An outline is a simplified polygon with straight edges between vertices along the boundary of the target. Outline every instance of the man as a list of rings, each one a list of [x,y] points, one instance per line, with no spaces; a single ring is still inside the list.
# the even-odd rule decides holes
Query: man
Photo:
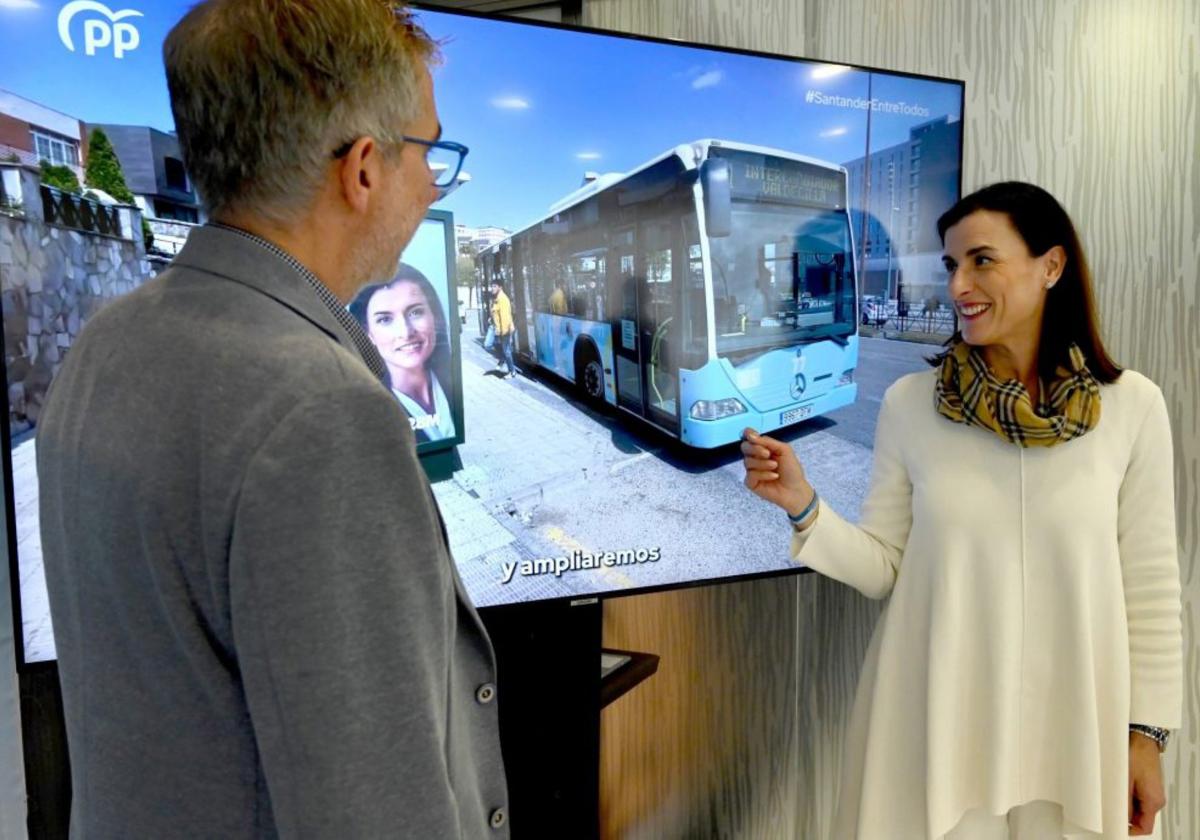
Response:
[[[759,263],[756,287],[750,298],[746,311],[746,316],[750,323],[759,327],[764,318],[774,317],[772,275],[769,268],[763,263]]]
[[[559,316],[566,315],[568,311],[566,295],[561,281],[556,281],[552,292],[549,298],[549,306],[551,314]]]
[[[498,362],[497,368],[507,365],[507,376],[514,378],[517,374],[513,353],[513,342],[515,335],[511,303],[500,281],[494,280],[491,285],[492,300],[491,307],[491,316],[496,338],[500,345],[502,356],[502,362]]]
[[[407,420],[382,381],[382,361],[343,305],[364,282],[388,277],[435,195],[426,144],[440,135],[427,64],[435,47],[404,11],[379,0],[212,0],[196,6],[167,37],[164,54],[176,126],[187,168],[215,223],[196,229],[167,272],[94,316],[54,382],[38,434],[42,538],[59,658],[73,782],[72,836],[92,838],[503,837],[508,833],[490,642],[457,577]]]

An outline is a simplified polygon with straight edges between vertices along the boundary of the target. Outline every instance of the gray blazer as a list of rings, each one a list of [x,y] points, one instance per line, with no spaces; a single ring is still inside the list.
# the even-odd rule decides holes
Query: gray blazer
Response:
[[[489,640],[454,570],[434,500],[417,458],[410,426],[393,395],[371,375],[346,332],[300,274],[256,244],[226,229],[198,227],[168,271],[94,315],[55,379],[37,431],[42,546],[59,659],[73,786],[73,838],[506,838],[506,785],[498,739],[494,657]]]

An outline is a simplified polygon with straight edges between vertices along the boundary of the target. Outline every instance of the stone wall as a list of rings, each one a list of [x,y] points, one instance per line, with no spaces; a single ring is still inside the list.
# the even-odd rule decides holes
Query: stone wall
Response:
[[[10,432],[14,438],[36,426],[47,388],[80,331],[91,316],[111,300],[136,288],[155,274],[145,255],[141,236],[121,239],[44,224],[35,176],[22,171],[23,199],[20,210],[0,212],[0,304],[3,310],[3,331],[8,393]],[[126,229],[140,232],[140,212],[124,207],[121,212],[131,214]]]
[[[172,256],[176,255],[186,241],[191,231],[200,225],[181,221],[158,219],[149,219],[148,222],[154,238],[152,250],[160,254]]]

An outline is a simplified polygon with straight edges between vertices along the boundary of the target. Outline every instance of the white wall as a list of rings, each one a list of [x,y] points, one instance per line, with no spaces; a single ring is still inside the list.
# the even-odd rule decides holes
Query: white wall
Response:
[[[0,112],[28,123],[32,126],[47,129],[77,142],[82,142],[80,121],[76,118],[51,109],[4,90],[0,90]]]
[[[1153,377],[1165,391],[1175,435],[1181,569],[1185,602],[1185,724],[1165,758],[1169,785],[1164,837],[1173,840],[1200,838],[1200,263],[1200,3],[1190,0],[587,0],[584,22],[599,27],[966,79],[964,188],[968,190],[1010,177],[1039,183],[1060,198],[1078,223],[1093,270],[1108,343],[1119,362]],[[826,838],[836,791],[842,732],[876,607],[838,584],[807,576],[610,601],[605,605],[605,644],[661,653],[660,673],[608,710],[603,719],[602,802],[605,836],[718,836]],[[782,758],[765,763],[756,753],[764,749]]]

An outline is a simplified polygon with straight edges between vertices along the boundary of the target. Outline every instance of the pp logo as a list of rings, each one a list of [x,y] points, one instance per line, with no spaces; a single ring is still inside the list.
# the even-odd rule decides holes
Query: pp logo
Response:
[[[124,18],[144,16],[142,12],[130,9],[114,12],[97,0],[73,0],[62,8],[58,17],[58,28],[60,38],[69,51],[75,52],[75,47],[70,31],[72,20],[81,12],[90,12],[108,19],[89,18],[84,20],[84,49],[87,56],[94,56],[97,50],[111,47],[115,58],[122,59],[125,53],[136,49],[140,42],[140,34],[132,23],[121,22]]]

